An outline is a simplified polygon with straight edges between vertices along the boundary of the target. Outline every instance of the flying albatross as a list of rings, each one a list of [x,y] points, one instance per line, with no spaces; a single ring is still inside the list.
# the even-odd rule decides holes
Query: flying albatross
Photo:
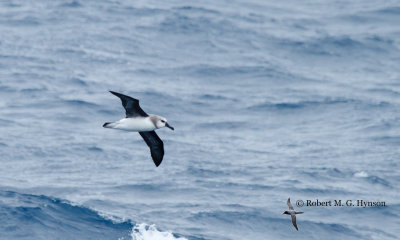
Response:
[[[163,158],[164,152],[163,142],[159,137],[154,130],[164,127],[167,127],[174,131],[174,128],[168,124],[167,119],[163,117],[157,115],[149,114],[143,111],[139,105],[139,100],[110,90],[110,92],[121,99],[123,107],[125,108],[126,113],[126,117],[118,121],[114,122],[110,122],[104,123],[103,128],[109,128],[118,129],[128,131],[138,132],[142,137],[150,149],[151,155],[154,162],[157,167],[161,164]]]
[[[289,208],[289,211],[285,211],[283,214],[291,215],[292,223],[293,225],[296,229],[298,232],[298,229],[296,221],[296,216],[294,215],[299,214],[305,213],[303,212],[298,212],[294,210],[293,206],[290,201],[290,197],[289,199],[288,197],[287,204]]]

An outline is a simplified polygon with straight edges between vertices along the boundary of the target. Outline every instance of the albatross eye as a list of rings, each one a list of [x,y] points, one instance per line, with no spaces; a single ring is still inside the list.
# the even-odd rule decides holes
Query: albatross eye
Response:
[[[163,123],[165,123],[165,121],[163,120],[160,121]]]

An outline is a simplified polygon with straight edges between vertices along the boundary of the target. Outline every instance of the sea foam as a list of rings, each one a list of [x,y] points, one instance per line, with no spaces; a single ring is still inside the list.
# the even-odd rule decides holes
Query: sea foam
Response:
[[[145,223],[140,223],[142,224],[136,224],[132,229],[132,234],[131,232],[132,240],[188,240],[186,239],[187,238],[174,236],[171,232],[165,231],[161,231],[156,228],[155,225],[149,225]]]

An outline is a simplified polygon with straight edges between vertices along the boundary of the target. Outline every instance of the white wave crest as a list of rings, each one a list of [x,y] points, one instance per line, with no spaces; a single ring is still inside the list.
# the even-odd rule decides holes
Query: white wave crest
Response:
[[[187,240],[186,238],[182,237],[175,237],[171,232],[165,231],[160,231],[154,226],[156,225],[149,225],[145,223],[140,223],[142,224],[137,224],[132,228],[132,232],[131,234],[132,240]]]
[[[359,171],[361,172],[357,172],[353,175],[356,177],[361,177],[359,178],[368,177],[368,173],[367,173],[364,171]]]

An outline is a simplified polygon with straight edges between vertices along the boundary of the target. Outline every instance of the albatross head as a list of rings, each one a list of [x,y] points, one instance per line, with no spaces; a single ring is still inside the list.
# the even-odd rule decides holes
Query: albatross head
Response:
[[[167,127],[171,129],[172,130],[174,130],[174,128],[168,124],[167,119],[163,117],[159,116],[156,116],[156,119],[155,124],[157,128]]]

